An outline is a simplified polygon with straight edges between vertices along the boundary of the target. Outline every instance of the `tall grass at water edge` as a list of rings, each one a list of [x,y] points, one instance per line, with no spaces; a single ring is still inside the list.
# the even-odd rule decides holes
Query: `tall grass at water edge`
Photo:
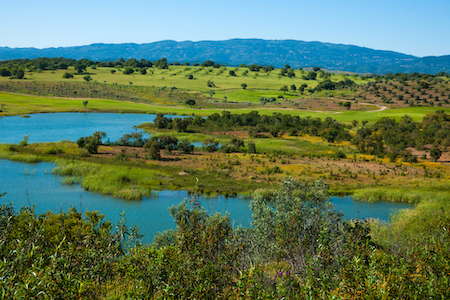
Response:
[[[130,200],[138,200],[152,195],[152,187],[160,185],[161,180],[167,175],[161,172],[146,169],[130,168],[123,166],[110,166],[78,161],[56,160],[57,167],[52,170],[53,174],[69,176],[63,183],[70,184],[74,182],[81,182],[82,187],[89,191],[97,192],[102,194],[109,195],[119,198]]]
[[[413,243],[422,242],[431,236],[436,236],[444,229],[439,226],[439,220],[450,216],[450,188],[444,184],[436,183],[429,183],[415,188],[385,188],[381,187],[356,190],[353,196],[355,200],[362,200],[370,202],[381,201],[390,201],[414,203],[415,207],[412,209],[403,209],[391,215],[390,224],[376,221],[371,224],[371,234],[375,241],[381,244],[388,245],[401,245],[409,247]]]

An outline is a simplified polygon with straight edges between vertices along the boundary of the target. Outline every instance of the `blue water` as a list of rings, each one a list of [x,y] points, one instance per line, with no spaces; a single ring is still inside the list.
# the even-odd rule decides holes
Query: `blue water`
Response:
[[[97,210],[104,214],[107,220],[117,224],[121,219],[121,213],[125,211],[125,218],[129,226],[137,225],[140,229],[140,233],[144,235],[144,242],[151,242],[156,232],[176,228],[175,223],[167,210],[170,206],[179,204],[184,198],[189,197],[186,191],[161,191],[156,197],[146,198],[140,201],[128,201],[85,191],[79,184],[64,185],[60,182],[63,177],[52,175],[51,170],[56,166],[52,163],[44,163],[30,164],[0,159],[0,193],[7,193],[0,201],[4,203],[13,202],[14,207],[18,209],[22,206],[34,205],[37,213],[52,211],[56,212],[65,211],[72,206],[81,211],[90,210]],[[247,200],[236,198],[226,198],[222,196],[214,198],[200,200],[201,205],[210,212],[215,211],[223,213],[228,211],[235,225],[249,226],[251,218]]]
[[[114,223],[120,222],[122,212],[125,212],[125,218],[128,226],[137,225],[144,236],[143,241],[148,243],[152,241],[156,232],[175,228],[175,223],[167,211],[168,207],[179,203],[188,196],[186,191],[161,191],[157,197],[145,198],[141,201],[129,201],[87,192],[78,185],[69,186],[61,184],[62,177],[51,175],[51,170],[55,165],[51,163],[28,164],[0,159],[0,193],[8,193],[0,201],[4,203],[13,202],[16,209],[28,205],[34,205],[37,213],[42,213],[49,210],[54,212],[65,211],[71,207],[75,207],[81,211],[90,210],[97,210],[104,214],[106,219]],[[30,114],[30,118],[10,117],[0,117],[0,143],[18,143],[23,139],[23,135],[29,134],[28,142],[48,142],[64,140],[76,141],[79,137],[92,135],[96,131],[105,131],[112,142],[133,131],[133,126],[146,122],[152,122],[156,115],[138,114],[84,113]],[[332,197],[331,201],[335,204],[336,210],[341,211],[347,219],[377,218],[387,222],[392,211],[404,208],[413,208],[409,204],[386,202],[370,203],[355,201],[350,197]],[[222,213],[229,212],[234,225],[250,226],[251,214],[247,200],[238,198],[227,198],[223,197],[200,200],[201,204],[210,212],[217,211]]]
[[[110,140],[111,142],[119,140],[124,134],[128,134],[136,131],[133,127],[145,122],[151,122],[155,119],[156,115],[152,114],[130,114],[108,113],[48,113],[44,114],[31,114],[26,118],[20,116],[0,117],[0,143],[9,143],[16,144],[23,140],[23,136],[29,135],[28,142],[55,142],[63,140],[77,141],[81,137],[90,136],[96,131],[102,131],[107,133],[107,137],[104,141]],[[183,118],[183,116],[168,116],[171,117],[179,117]],[[148,138],[148,134],[144,137]]]
[[[44,163],[30,164],[5,160],[0,160],[0,193],[8,193],[1,200],[2,204],[12,202],[17,209],[23,206],[34,205],[37,213],[42,213],[50,210],[55,212],[64,211],[71,207],[75,207],[81,211],[90,210],[97,210],[104,214],[107,220],[117,224],[121,219],[121,213],[125,212],[126,221],[129,226],[137,225],[144,236],[143,241],[148,243],[152,241],[156,232],[175,228],[175,223],[167,211],[168,207],[179,204],[184,198],[189,197],[186,191],[161,191],[156,197],[146,198],[140,201],[128,201],[85,191],[80,185],[61,185],[61,177],[52,175],[51,170],[55,165],[51,163]],[[385,221],[389,221],[389,215],[396,210],[404,208],[411,208],[412,205],[400,203],[386,202],[370,203],[355,201],[350,197],[332,197],[331,201],[335,204],[336,210],[341,211],[347,219],[377,218]],[[229,212],[234,225],[249,226],[251,221],[251,212],[248,207],[248,200],[237,198],[226,198],[222,196],[217,198],[201,199],[200,204],[210,212]]]

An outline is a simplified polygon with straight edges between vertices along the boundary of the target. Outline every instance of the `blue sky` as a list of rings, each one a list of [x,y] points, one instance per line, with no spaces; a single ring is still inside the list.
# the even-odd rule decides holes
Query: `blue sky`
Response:
[[[443,55],[450,55],[450,0],[431,0],[427,1],[405,0],[358,0],[323,1],[284,0],[274,1],[258,0],[230,0],[226,1],[186,0],[149,1],[141,0],[118,1],[92,0],[61,1],[47,0],[0,0],[0,46],[45,48],[50,47],[78,46],[96,43],[145,43],[171,39],[178,41],[223,40],[235,38],[288,39],[307,41],[315,41],[356,45],[381,50],[390,50],[418,56]]]

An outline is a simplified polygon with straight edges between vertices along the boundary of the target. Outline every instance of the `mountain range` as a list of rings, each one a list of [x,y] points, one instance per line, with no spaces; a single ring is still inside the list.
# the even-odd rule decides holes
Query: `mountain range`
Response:
[[[321,67],[329,70],[379,74],[400,72],[407,73],[417,72],[434,74],[442,71],[446,73],[450,72],[450,55],[440,56],[418,57],[391,51],[377,50],[358,46],[317,42],[309,42],[293,40],[232,39],[223,41],[201,41],[197,42],[187,41],[179,42],[168,40],[142,44],[127,43],[119,44],[108,44],[98,43],[84,46],[49,48],[40,49],[34,48],[18,48],[0,47],[0,60],[6,60],[26,58],[31,59],[39,57],[62,57],[76,59],[84,58],[96,61],[113,61],[122,58],[127,59],[134,58],[138,59],[155,60],[166,57],[169,62],[181,62],[199,63],[209,60],[234,67],[243,64],[271,65],[275,67],[283,67],[287,64],[294,68],[307,67]]]

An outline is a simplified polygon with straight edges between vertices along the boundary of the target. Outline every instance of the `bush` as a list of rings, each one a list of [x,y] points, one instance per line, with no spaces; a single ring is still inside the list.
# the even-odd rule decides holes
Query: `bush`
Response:
[[[66,72],[63,74],[63,78],[73,78],[74,77],[73,74],[69,73],[70,72]]]
[[[131,73],[135,73],[134,72],[133,68],[129,67],[127,67],[123,72],[123,74],[128,75],[133,74]]]
[[[179,151],[184,154],[189,154],[193,152],[194,150],[194,145],[193,145],[186,140],[181,141],[183,142],[178,143],[178,147],[177,145]]]
[[[149,158],[155,160],[159,160],[161,159],[160,150],[160,145],[158,141],[154,141],[149,140],[144,146],[144,148],[147,148],[149,152]]]

